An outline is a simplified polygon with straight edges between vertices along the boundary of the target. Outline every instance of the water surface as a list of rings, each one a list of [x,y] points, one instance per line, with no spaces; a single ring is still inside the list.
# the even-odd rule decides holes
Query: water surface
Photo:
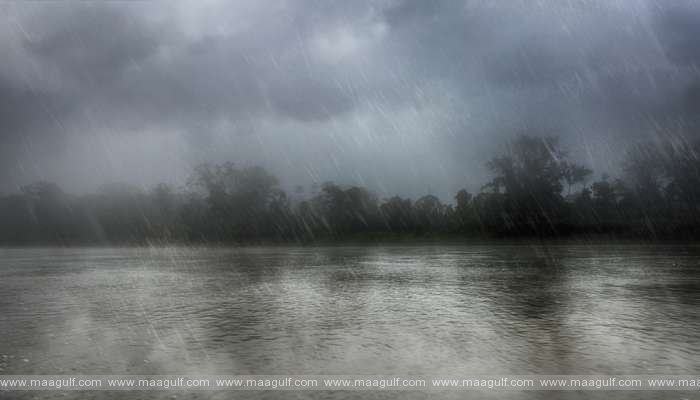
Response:
[[[0,249],[0,374],[380,374],[384,375],[541,374],[697,374],[700,370],[700,247],[683,245],[600,244],[485,245],[293,248],[279,247],[242,248]],[[425,398],[422,393],[340,393],[237,393],[236,397],[313,398]],[[454,393],[431,393],[431,397],[478,398],[609,398],[598,393]],[[678,393],[615,393],[616,398],[682,398]],[[167,396],[162,393],[99,393],[91,395],[110,398]],[[179,393],[178,397],[230,398],[232,393]],[[76,392],[44,393],[40,397],[86,396]],[[38,394],[13,393],[14,397],[32,398]]]

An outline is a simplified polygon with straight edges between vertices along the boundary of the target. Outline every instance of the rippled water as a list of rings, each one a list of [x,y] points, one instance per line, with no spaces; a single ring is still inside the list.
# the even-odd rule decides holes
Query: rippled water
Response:
[[[181,248],[101,249],[0,249],[0,374],[159,374],[174,373],[251,374],[402,374],[406,375],[513,374],[697,374],[700,370],[700,247],[677,245],[502,245],[291,248],[277,247],[222,249]],[[426,393],[356,393],[239,393],[235,397],[304,398],[358,398],[425,398]],[[478,398],[591,398],[594,393],[454,393],[431,393],[431,397]],[[674,394],[617,392],[616,398],[682,398]],[[178,397],[231,398],[230,394],[198,393]],[[123,398],[130,395],[99,392],[93,396]],[[150,391],[149,397],[166,395]],[[49,392],[41,397],[60,396]]]

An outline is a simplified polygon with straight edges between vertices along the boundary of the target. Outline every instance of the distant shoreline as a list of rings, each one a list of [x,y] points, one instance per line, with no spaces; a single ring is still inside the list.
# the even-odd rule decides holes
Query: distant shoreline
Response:
[[[60,243],[56,242],[8,243],[0,243],[0,249],[61,248],[158,248],[179,247],[202,248],[243,248],[266,247],[312,248],[317,247],[344,247],[365,246],[370,247],[393,246],[460,246],[483,245],[536,245],[540,244],[553,245],[580,245],[593,244],[598,245],[641,244],[700,245],[700,239],[664,237],[657,238],[607,235],[578,235],[555,237],[497,237],[448,235],[429,237],[391,236],[368,238],[354,238],[322,239],[306,242],[261,240],[239,241],[167,241],[121,242],[108,243],[100,242],[78,242]]]

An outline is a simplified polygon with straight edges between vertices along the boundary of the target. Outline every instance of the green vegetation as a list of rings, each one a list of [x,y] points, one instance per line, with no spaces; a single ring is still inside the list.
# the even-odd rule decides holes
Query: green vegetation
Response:
[[[299,242],[368,237],[471,235],[476,236],[558,236],[599,233],[653,237],[691,237],[700,232],[700,142],[668,141],[661,144],[635,146],[627,153],[623,178],[612,180],[608,176],[591,183],[591,171],[572,162],[555,138],[520,136],[509,143],[505,152],[491,159],[487,165],[495,176],[475,196],[462,189],[455,195],[454,204],[443,204],[437,197],[428,195],[414,201],[396,196],[382,201],[365,188],[325,182],[314,195],[293,203],[274,177],[261,167],[239,167],[231,163],[197,166],[186,186],[180,191],[161,183],[148,192],[127,185],[108,185],[91,195],[75,196],[64,193],[55,183],[39,182],[23,187],[21,193],[0,197],[0,244],[41,244],[288,241]]]

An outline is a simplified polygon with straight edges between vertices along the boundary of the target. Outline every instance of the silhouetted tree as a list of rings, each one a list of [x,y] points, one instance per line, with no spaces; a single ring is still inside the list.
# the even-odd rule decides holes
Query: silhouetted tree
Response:
[[[462,189],[455,195],[456,204],[456,208],[454,212],[454,230],[461,232],[469,232],[477,228],[477,221],[472,202],[473,198],[472,194],[471,194],[464,189]]]
[[[415,217],[412,203],[410,199],[404,199],[398,196],[395,196],[385,201],[380,207],[380,210],[388,230],[392,232],[411,232],[415,231]]]
[[[363,188],[353,186],[346,189],[331,182],[327,182],[322,185],[321,193],[312,199],[314,212],[319,215],[326,228],[330,230],[332,234],[339,235],[362,232],[370,232],[377,229],[381,220],[376,196]]]
[[[208,233],[220,239],[233,238],[239,239],[248,238],[257,238],[264,234],[266,229],[264,223],[267,219],[270,204],[276,199],[278,182],[276,178],[260,167],[252,167],[238,168],[232,163],[228,162],[218,165],[202,164],[196,167],[194,173],[189,182],[190,187],[204,192],[208,205],[208,219],[213,229]],[[275,206],[279,207],[279,200]]]
[[[427,195],[416,200],[414,207],[417,225],[420,232],[441,232],[445,231],[447,226],[446,221],[446,208],[436,196],[432,195]]]
[[[556,139],[520,136],[509,142],[505,152],[487,163],[494,176],[475,197],[464,189],[457,192],[453,206],[432,195],[423,196],[414,202],[407,198],[392,197],[379,204],[375,195],[364,187],[339,185],[331,182],[313,186],[307,199],[298,187],[292,200],[279,186],[277,179],[261,167],[239,167],[232,163],[203,164],[196,167],[186,187],[182,191],[162,183],[148,190],[122,183],[102,186],[97,193],[81,196],[67,195],[55,183],[39,182],[22,187],[19,193],[0,196],[0,244],[47,243],[159,243],[173,241],[217,241],[284,240],[303,241],[364,235],[371,238],[376,234],[466,234],[474,232],[499,235],[527,234],[607,233],[655,236],[700,234],[700,142],[672,136],[656,143],[637,144],[629,148],[623,164],[623,177],[615,180],[605,176],[589,185],[590,170],[569,160]]]
[[[581,165],[566,162],[562,165],[563,171],[563,176],[565,181],[567,185],[567,194],[570,195],[571,193],[572,187],[578,184],[584,184],[589,178],[592,173],[592,171],[586,167]]]
[[[507,228],[514,233],[539,233],[552,234],[557,232],[557,226],[562,220],[565,206],[562,195],[563,182],[569,175],[572,182],[576,182],[588,173],[584,168],[566,161],[566,152],[560,148],[557,138],[549,137],[542,138],[522,135],[509,142],[506,153],[490,160],[487,165],[497,176],[484,187],[496,193],[504,193],[503,204]],[[575,175],[569,171],[581,171]]]

